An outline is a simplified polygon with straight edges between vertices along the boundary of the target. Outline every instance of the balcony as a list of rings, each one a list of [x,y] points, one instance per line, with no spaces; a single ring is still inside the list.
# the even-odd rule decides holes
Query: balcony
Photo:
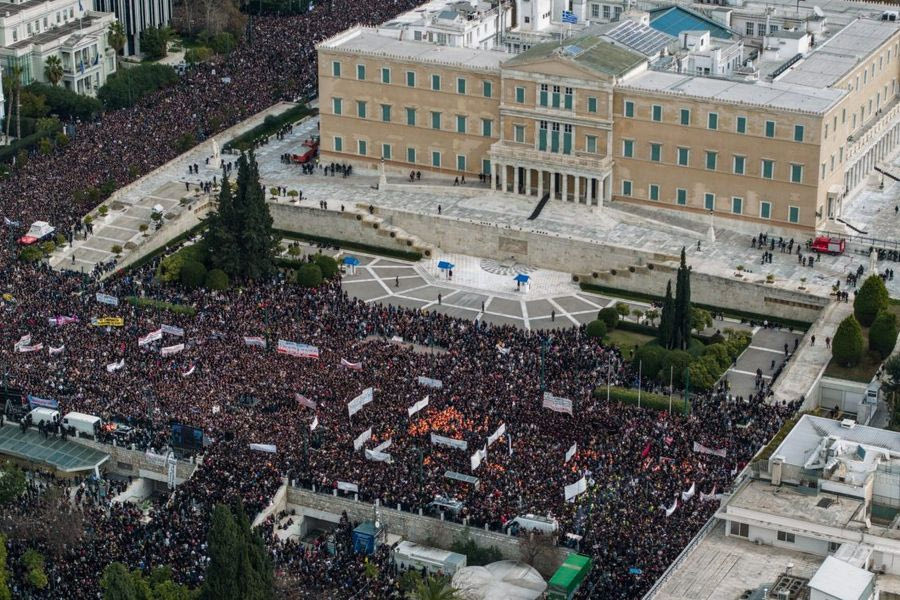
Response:
[[[886,130],[890,129],[900,117],[900,98],[896,97],[878,110],[875,115],[848,138],[847,158],[848,162],[865,152],[872,143],[880,140]]]
[[[513,144],[500,141],[493,144],[490,149],[491,161],[495,164],[519,164],[547,170],[552,170],[598,174],[607,173],[612,169],[613,161],[611,157],[581,152],[574,152],[570,154],[543,152],[523,144]]]

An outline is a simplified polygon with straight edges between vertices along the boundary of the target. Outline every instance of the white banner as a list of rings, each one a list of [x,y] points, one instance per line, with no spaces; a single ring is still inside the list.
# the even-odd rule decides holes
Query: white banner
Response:
[[[185,346],[183,343],[175,345],[161,348],[161,356],[168,356],[176,354],[184,350]]]
[[[163,334],[162,329],[158,329],[138,339],[138,346],[144,346],[155,341],[161,340]]]
[[[418,376],[417,381],[420,385],[433,388],[440,389],[444,386],[441,380],[429,378],[424,376]]]
[[[459,440],[438,435],[432,432],[430,436],[431,443],[450,447],[462,450],[467,450],[467,442],[464,440]]]
[[[190,376],[195,370],[197,365],[191,364],[190,368],[186,371],[181,373],[183,377],[185,377]]]
[[[100,303],[108,304],[114,306],[118,306],[119,302],[118,298],[114,296],[103,294],[98,292],[95,296],[96,301]]]
[[[163,324],[161,326],[161,330],[164,334],[168,334],[173,335],[179,337],[183,337],[184,333],[184,329],[174,326]]]
[[[261,337],[255,336],[250,337],[246,336],[243,339],[245,345],[250,346],[255,346],[264,348],[268,347],[265,339]]]
[[[310,431],[313,431],[318,427],[319,423],[317,415],[316,415],[310,425]]]
[[[48,351],[50,356],[51,356],[62,353],[64,351],[65,347],[66,346],[62,345],[58,347],[51,347],[53,346],[48,347]]]
[[[471,471],[475,471],[479,467],[482,461],[486,456],[486,452],[484,449],[480,449],[470,456]]]
[[[695,495],[696,491],[696,486],[694,481],[689,490],[681,493],[681,497],[683,502],[687,502],[689,500]]]
[[[392,462],[392,458],[391,455],[386,453],[375,450],[366,449],[364,452],[366,460],[369,460],[381,462]]]
[[[337,489],[349,492],[354,492],[354,493],[358,492],[358,488],[357,484],[345,482],[337,481]]]
[[[316,402],[311,400],[307,398],[302,394],[296,393],[295,398],[300,405],[305,407],[310,408],[315,410],[317,406]]]
[[[714,486],[709,494],[700,493],[700,501],[703,502],[714,500],[720,500],[723,494],[716,494],[716,486]]]
[[[564,398],[555,396],[549,392],[544,392],[543,397],[543,402],[542,406],[556,412],[561,412],[569,414],[571,416],[573,413],[573,405],[571,399]]]
[[[674,500],[674,501],[672,506],[668,508],[663,507],[661,507],[665,509],[665,515],[667,518],[669,517],[674,513],[678,506],[678,500],[677,496]]]
[[[573,458],[577,451],[577,443],[578,442],[574,443],[566,453],[564,463],[567,463]]]
[[[489,447],[506,432],[506,428],[505,424],[501,424],[496,431],[487,438],[487,446]]]
[[[250,443],[249,446],[251,450],[259,451],[263,452],[272,453],[276,453],[277,449],[275,445],[271,444],[266,444]]]
[[[356,437],[353,442],[354,451],[358,451],[372,436],[372,431],[371,427]]]
[[[727,452],[725,449],[713,449],[705,446],[695,441],[693,444],[693,451],[696,452],[717,456],[722,458],[726,458]]]
[[[575,497],[587,490],[587,481],[584,476],[575,483],[565,486],[564,491],[565,502],[573,502]]]
[[[377,446],[373,449],[376,452],[381,452],[391,446],[392,442],[392,438],[389,438],[389,439],[383,442]]]
[[[348,403],[348,411],[350,418],[361,409],[365,405],[373,401],[373,388],[369,387],[364,390],[361,394]]]
[[[343,358],[341,360],[341,366],[354,370],[362,370],[362,362],[353,362]]]
[[[30,334],[26,334],[21,337],[14,345],[14,351],[19,351],[19,348],[23,346],[27,346],[31,344],[32,338]]]
[[[429,402],[429,396],[426,396],[424,399],[417,402],[412,406],[408,408],[408,416],[410,417],[419,411],[428,406]]]
[[[115,371],[119,370],[123,368],[125,364],[124,356],[120,361],[111,363],[106,366],[106,370],[111,373]]]
[[[18,351],[21,353],[35,352],[43,350],[43,346],[42,342],[34,345],[27,345],[19,346]]]

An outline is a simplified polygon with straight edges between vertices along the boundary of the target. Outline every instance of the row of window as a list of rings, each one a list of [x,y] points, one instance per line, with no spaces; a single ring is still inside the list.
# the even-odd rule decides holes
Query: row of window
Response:
[[[761,178],[775,180],[776,161],[768,159],[762,159],[759,174]],[[677,147],[675,155],[675,165],[691,167],[691,148]],[[732,174],[743,175],[747,174],[747,157],[739,155],[732,155]],[[792,163],[789,166],[788,180],[793,183],[803,183],[804,165]],[[651,162],[663,162],[663,145],[659,143],[650,143],[648,157]],[[713,171],[717,170],[719,153],[715,151],[705,151],[705,169]],[[636,141],[627,139],[622,141],[622,158],[635,158]]]
[[[455,115],[455,132],[465,134],[469,129],[469,117],[465,115]],[[419,122],[417,108],[405,107],[405,124],[411,126],[417,126]],[[435,111],[430,111],[430,128],[437,130],[443,129],[443,113]],[[393,122],[393,106],[385,104],[380,104],[381,122]],[[369,117],[368,102],[357,100],[356,105],[356,117],[364,119]],[[481,136],[489,137],[493,136],[493,120],[481,118]],[[343,115],[343,98],[332,98],[332,114],[339,116]]]
[[[778,126],[775,120],[765,120],[763,127],[763,134],[770,139],[778,136]],[[720,125],[718,112],[706,112],[706,128],[712,130],[719,130]],[[661,122],[665,121],[663,105],[652,104],[650,108],[650,116],[652,121]],[[678,114],[678,124],[686,126],[693,125],[691,109],[681,108]],[[735,133],[746,134],[748,129],[748,118],[744,116],[736,116],[734,126]],[[793,124],[792,137],[793,141],[800,142],[804,141],[805,127],[799,124]],[[635,118],[636,108],[634,101],[626,100],[624,104],[624,116],[628,118]]]
[[[730,212],[737,215],[744,215],[744,198],[736,196],[732,196],[730,206]],[[681,188],[675,188],[674,204],[685,207],[688,203],[688,190]],[[654,201],[660,201],[662,197],[661,185],[657,184],[648,184],[647,199]],[[760,201],[759,206],[759,218],[766,219],[772,219],[772,203],[767,201]],[[717,210],[716,195],[712,193],[704,193],[703,198],[704,210],[713,211]],[[795,206],[788,206],[787,220],[791,223],[799,223],[800,217],[800,208]],[[631,197],[635,194],[632,180],[623,180],[621,188],[622,196]]]
[[[444,164],[443,153],[438,150],[432,150],[430,154],[430,166],[438,168],[449,167]],[[406,162],[410,164],[426,164],[421,162],[416,148],[412,147],[406,147]],[[356,153],[360,156],[369,156],[369,143],[365,140],[357,140],[356,144]],[[381,145],[381,157],[385,160],[394,160],[393,149],[392,144],[385,143]],[[456,155],[455,168],[459,171],[466,171],[468,166],[468,161],[466,155]],[[340,136],[333,137],[333,150],[336,152],[344,152],[343,138]],[[491,164],[489,159],[483,159],[481,167],[481,173],[490,174],[491,170]]]
[[[575,103],[575,94],[573,88],[564,86],[545,84],[540,84],[536,102],[537,106],[565,110],[573,110]],[[518,104],[526,104],[526,88],[523,86],[516,86],[514,92],[514,101]],[[588,96],[586,104],[588,113],[598,113],[598,98],[593,96]]]
[[[443,87],[443,77],[439,74],[430,74],[430,89],[433,91],[442,91]],[[380,67],[380,82],[383,84],[391,84],[393,81],[392,69],[389,67]],[[481,80],[481,93],[484,97],[489,98],[493,96],[493,82],[488,80]],[[463,77],[456,77],[456,92],[463,95],[467,94],[468,84],[468,80]],[[414,71],[405,71],[405,81],[407,87],[417,87],[417,73]],[[360,81],[367,80],[367,66],[359,63],[356,67],[356,79]],[[332,61],[332,76],[340,79],[342,72],[342,63],[339,61]]]

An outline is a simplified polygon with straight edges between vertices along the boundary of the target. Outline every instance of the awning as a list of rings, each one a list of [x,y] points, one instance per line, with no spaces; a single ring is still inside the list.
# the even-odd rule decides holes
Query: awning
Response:
[[[84,471],[91,471],[109,459],[109,454],[69,440],[64,441],[59,437],[45,437],[35,429],[30,428],[24,432],[19,425],[5,425],[0,430],[0,454],[11,456],[28,461],[45,465],[65,473],[76,473]]]
[[[526,283],[528,282],[530,278],[528,275],[522,274],[517,274],[514,279],[517,282],[522,283]]]
[[[351,266],[358,266],[360,263],[359,259],[353,256],[345,256],[343,260],[343,264]]]
[[[456,266],[455,265],[446,261],[439,261],[438,264],[438,269],[443,270],[448,270],[452,269]]]

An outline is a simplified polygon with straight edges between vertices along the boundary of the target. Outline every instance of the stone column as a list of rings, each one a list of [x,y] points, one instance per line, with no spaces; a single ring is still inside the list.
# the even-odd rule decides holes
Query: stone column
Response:
[[[518,165],[513,165],[513,180],[514,184],[513,193],[518,194],[520,193],[520,170]]]
[[[540,199],[543,195],[543,171],[539,169],[535,172],[537,172],[537,195]]]
[[[549,172],[549,185],[551,194],[550,199],[555,201],[556,195],[559,191],[557,186],[556,177],[556,172]]]
[[[568,202],[568,173],[561,173],[562,183],[562,189],[561,200]]]
[[[574,177],[574,202],[580,202],[580,182],[581,176],[577,174]]]
[[[507,165],[504,164],[500,166],[501,169],[500,175],[501,179],[501,190],[506,193],[507,189]]]

